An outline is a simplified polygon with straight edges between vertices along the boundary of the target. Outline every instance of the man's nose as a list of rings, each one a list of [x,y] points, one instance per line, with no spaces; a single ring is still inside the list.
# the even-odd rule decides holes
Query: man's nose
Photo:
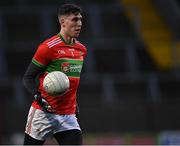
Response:
[[[81,27],[82,25],[82,21],[78,21],[78,26]]]

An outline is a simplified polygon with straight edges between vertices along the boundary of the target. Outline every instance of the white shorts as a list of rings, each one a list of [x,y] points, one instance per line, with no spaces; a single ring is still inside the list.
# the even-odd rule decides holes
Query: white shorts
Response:
[[[44,140],[48,137],[58,132],[74,129],[76,129],[81,130],[76,117],[73,113],[73,115],[60,115],[48,113],[46,113],[42,111],[31,106],[30,110],[29,111],[26,127],[25,132],[26,133],[32,137],[38,140]]]

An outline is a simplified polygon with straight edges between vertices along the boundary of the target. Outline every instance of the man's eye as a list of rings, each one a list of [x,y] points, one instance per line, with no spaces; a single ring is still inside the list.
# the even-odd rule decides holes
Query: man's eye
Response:
[[[78,21],[78,18],[75,18],[72,20],[77,21]]]
[[[73,18],[73,21],[82,21],[82,19],[80,18]]]

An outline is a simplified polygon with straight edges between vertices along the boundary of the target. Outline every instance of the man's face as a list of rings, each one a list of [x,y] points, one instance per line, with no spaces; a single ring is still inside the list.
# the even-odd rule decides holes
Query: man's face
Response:
[[[75,14],[73,14],[61,16],[60,21],[61,25],[61,29],[63,29],[64,33],[68,36],[73,38],[78,37],[81,29],[82,23],[82,15],[79,13]]]

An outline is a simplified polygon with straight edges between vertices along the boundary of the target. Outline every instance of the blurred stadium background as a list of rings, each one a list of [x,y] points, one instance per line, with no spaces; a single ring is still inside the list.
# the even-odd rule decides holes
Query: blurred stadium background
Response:
[[[78,100],[80,108],[80,114],[81,126],[83,130],[85,144],[180,144],[180,40],[180,0],[110,0],[69,0],[68,2],[74,2],[82,6],[84,11],[83,28],[79,40],[88,46],[88,54],[83,71],[81,82],[78,94]],[[1,0],[0,3],[0,105],[0,144],[22,144],[24,128],[26,121],[26,117],[32,100],[31,95],[27,93],[22,84],[22,77],[39,43],[51,36],[58,33],[59,27],[57,17],[57,9],[60,4],[66,2],[59,0]],[[48,139],[47,144],[53,142],[55,143],[53,139]]]

